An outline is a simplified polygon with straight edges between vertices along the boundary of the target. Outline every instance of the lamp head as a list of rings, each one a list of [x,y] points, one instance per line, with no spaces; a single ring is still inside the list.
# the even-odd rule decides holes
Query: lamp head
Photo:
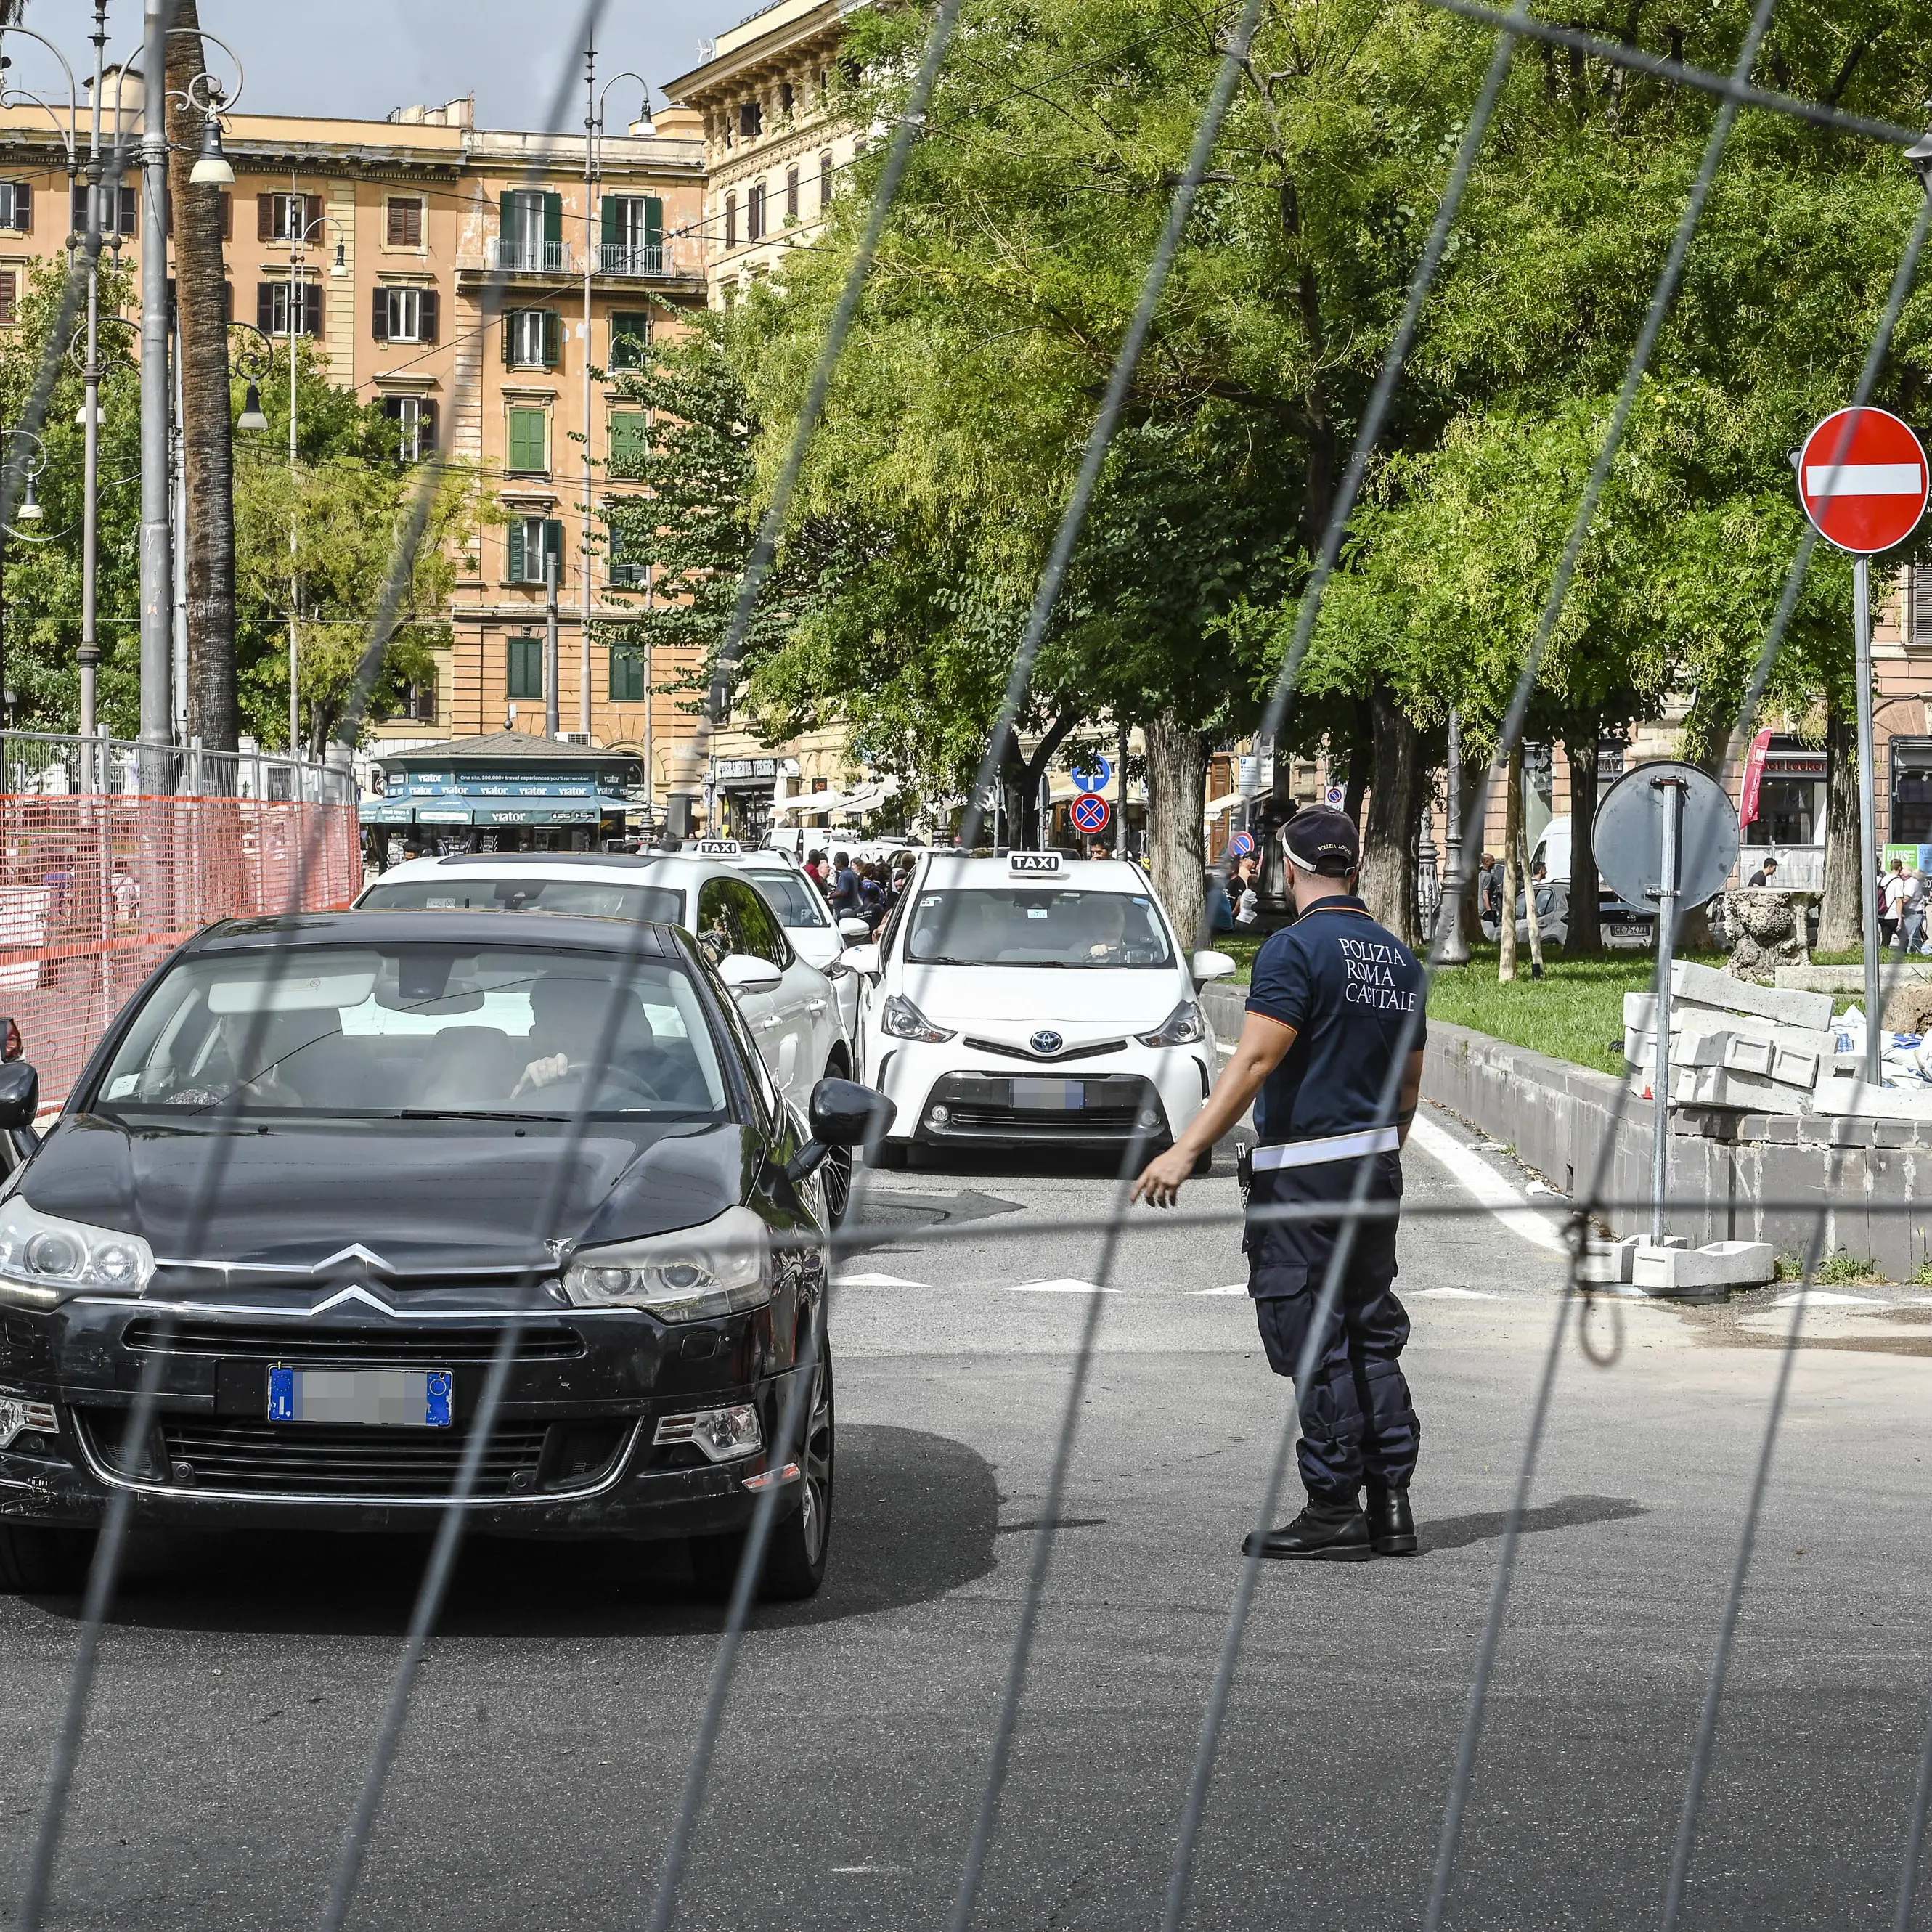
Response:
[[[23,500],[16,513],[20,520],[37,521],[42,519],[44,513],[37,500],[34,476],[29,471],[26,478]]]
[[[339,238],[336,244],[334,262],[331,271],[332,278],[345,278],[349,272],[346,260],[346,249],[344,242]]]
[[[190,173],[190,184],[230,187],[236,178],[221,148],[220,122],[212,112],[205,119],[202,151]]]
[[[258,384],[252,377],[247,384],[243,409],[237,421],[237,428],[245,434],[266,431],[269,425],[262,409]]]

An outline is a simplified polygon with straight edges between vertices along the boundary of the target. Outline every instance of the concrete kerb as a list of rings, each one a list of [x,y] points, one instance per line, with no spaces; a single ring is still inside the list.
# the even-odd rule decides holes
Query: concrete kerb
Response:
[[[1840,1169],[1828,1204],[1823,1251],[1871,1262],[1891,1280],[1904,1281],[1930,1256],[1926,1224],[1932,1216],[1932,1124],[1816,1115],[1770,1118],[1724,1109],[1682,1106],[1673,1113],[1669,1156],[1671,1232],[1698,1249],[1718,1242],[1768,1242],[1779,1254],[1802,1256],[1813,1238],[1818,1206],[1832,1180],[1832,1150],[1840,1149]],[[1513,1148],[1520,1161],[1566,1196],[1589,1184],[1614,1121],[1620,1080],[1432,1018],[1425,1060],[1424,1096]],[[1651,1180],[1652,1109],[1631,1105],[1618,1132],[1606,1190],[1614,1200],[1646,1202]],[[1245,988],[1212,984],[1202,990],[1202,1004],[1220,1038],[1230,1043],[1238,1036],[1245,1008]],[[1648,1208],[1630,1205],[1602,1216],[1612,1236],[1648,1233]]]

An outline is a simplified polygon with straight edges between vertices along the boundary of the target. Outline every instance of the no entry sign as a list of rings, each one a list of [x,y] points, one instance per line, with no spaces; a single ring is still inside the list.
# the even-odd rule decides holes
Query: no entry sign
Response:
[[[1798,458],[1798,482],[1802,507],[1821,535],[1837,547],[1854,554],[1870,555],[1894,547],[1911,535],[1928,507],[1928,478],[1926,453],[1912,429],[1897,416],[1876,408],[1839,410],[1820,423],[1807,439]]]

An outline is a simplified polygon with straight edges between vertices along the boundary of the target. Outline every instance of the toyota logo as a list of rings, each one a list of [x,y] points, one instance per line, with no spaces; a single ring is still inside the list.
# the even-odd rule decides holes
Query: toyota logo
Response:
[[[1035,1052],[1042,1054],[1051,1054],[1059,1052],[1064,1044],[1063,1035],[1051,1029],[1036,1031],[1030,1037],[1030,1046]]]

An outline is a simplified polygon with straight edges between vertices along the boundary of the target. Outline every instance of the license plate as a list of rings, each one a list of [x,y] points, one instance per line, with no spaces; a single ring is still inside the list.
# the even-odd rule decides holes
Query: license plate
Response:
[[[322,1370],[271,1364],[268,1378],[268,1418],[271,1421],[360,1424],[388,1427],[448,1428],[452,1426],[452,1376],[447,1370]]]
[[[1648,940],[1651,928],[1646,924],[1628,922],[1614,922],[1605,928],[1605,938],[1640,940]]]
[[[1016,1109],[1066,1112],[1080,1110],[1084,1106],[1084,1082],[1078,1081],[1039,1078],[1016,1078],[1012,1082],[1012,1104]]]

